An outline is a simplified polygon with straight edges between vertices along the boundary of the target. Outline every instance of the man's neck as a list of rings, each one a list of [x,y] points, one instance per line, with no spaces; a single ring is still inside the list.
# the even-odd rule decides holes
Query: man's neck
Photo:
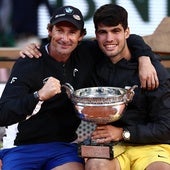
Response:
[[[112,63],[115,64],[121,60],[122,59],[130,60],[131,58],[131,54],[129,48],[125,48],[120,54],[114,57],[110,58]]]

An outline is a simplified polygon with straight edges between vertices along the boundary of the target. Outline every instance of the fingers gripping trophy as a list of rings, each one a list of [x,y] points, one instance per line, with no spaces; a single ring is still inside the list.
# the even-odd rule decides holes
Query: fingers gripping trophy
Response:
[[[75,91],[74,90],[72,86],[68,83],[67,83],[62,86],[66,89],[67,96],[71,99],[74,104],[78,116],[83,120],[89,122],[91,122],[98,126],[104,125],[118,120],[120,119],[127,105],[133,98],[134,94],[134,89],[138,86],[136,85],[135,85],[128,89],[121,88],[115,87],[92,87],[79,89]],[[122,146],[122,142],[119,141],[99,144],[96,140],[101,140],[103,139],[98,139],[94,140],[94,139],[89,138],[81,142],[79,148],[80,155],[85,158],[103,158],[112,159],[120,154],[124,152],[124,150]]]

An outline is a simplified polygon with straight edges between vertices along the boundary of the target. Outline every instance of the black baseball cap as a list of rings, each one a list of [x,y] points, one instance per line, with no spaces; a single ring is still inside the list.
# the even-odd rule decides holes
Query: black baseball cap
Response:
[[[78,29],[82,30],[84,27],[84,20],[82,14],[79,9],[76,8],[72,6],[62,6],[64,7],[57,8],[50,20],[50,23],[54,25],[58,23],[59,22],[63,21],[67,21],[75,25]]]

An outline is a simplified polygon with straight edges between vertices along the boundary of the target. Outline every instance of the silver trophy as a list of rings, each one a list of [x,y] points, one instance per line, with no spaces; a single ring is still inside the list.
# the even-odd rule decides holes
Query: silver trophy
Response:
[[[116,121],[120,119],[127,105],[132,99],[134,95],[134,90],[137,86],[136,84],[128,89],[127,89],[115,87],[92,87],[79,89],[75,91],[74,90],[72,86],[68,83],[67,83],[62,86],[66,88],[66,92],[68,96],[72,101],[73,102],[79,118],[85,121],[94,123],[98,126],[110,123]],[[112,142],[104,144],[99,144],[94,140],[93,140],[89,138],[80,143],[79,150],[79,152],[82,157],[89,158],[103,158],[112,159],[122,153],[124,150],[122,146],[122,142]]]

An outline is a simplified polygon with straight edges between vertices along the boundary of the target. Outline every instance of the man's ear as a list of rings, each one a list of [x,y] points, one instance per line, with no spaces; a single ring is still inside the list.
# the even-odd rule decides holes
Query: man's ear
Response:
[[[85,35],[83,34],[79,37],[79,41],[82,41]]]
[[[127,39],[130,35],[130,31],[129,26],[125,31],[125,38]]]
[[[51,32],[52,31],[48,30],[48,36],[51,37]]]

